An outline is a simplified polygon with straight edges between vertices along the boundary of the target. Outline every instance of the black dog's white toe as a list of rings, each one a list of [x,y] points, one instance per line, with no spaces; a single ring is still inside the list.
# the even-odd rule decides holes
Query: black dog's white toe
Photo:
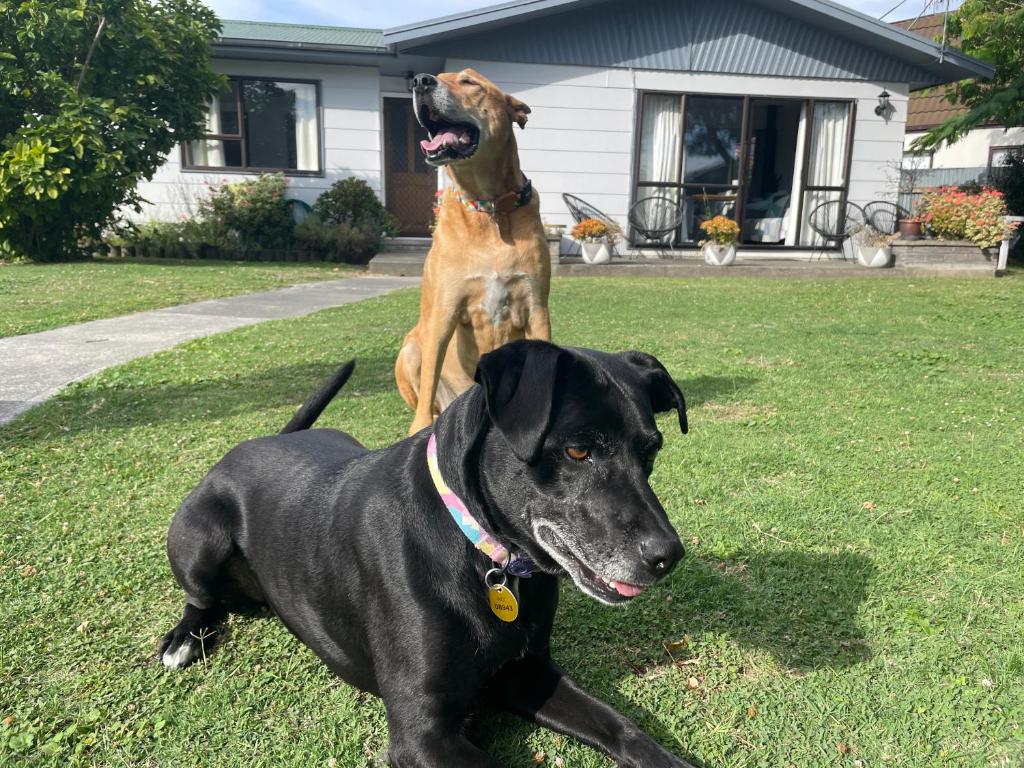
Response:
[[[203,653],[198,639],[176,628],[166,635],[158,649],[158,656],[160,660],[167,669],[180,669],[196,661]]]

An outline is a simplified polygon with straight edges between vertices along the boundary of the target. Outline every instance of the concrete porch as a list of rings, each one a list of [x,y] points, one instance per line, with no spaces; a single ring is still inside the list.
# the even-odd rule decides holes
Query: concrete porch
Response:
[[[993,277],[994,263],[982,261],[945,263],[940,261],[901,260],[898,253],[893,268],[868,269],[852,261],[824,256],[813,259],[803,254],[788,257],[744,256],[742,251],[734,264],[727,267],[715,267],[705,264],[697,252],[676,252],[667,258],[616,258],[607,264],[595,266],[585,264],[579,256],[564,256],[552,261],[552,274],[558,276],[709,277],[740,277],[786,279],[868,278],[934,276],[957,277]],[[367,268],[371,274],[403,276],[422,276],[424,262],[429,246],[429,240],[424,238],[417,243],[400,243],[400,247],[387,247],[370,261]]]

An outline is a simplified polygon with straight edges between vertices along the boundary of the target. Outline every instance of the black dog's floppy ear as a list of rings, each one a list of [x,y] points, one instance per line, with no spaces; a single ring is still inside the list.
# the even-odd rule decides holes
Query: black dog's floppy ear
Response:
[[[680,427],[683,434],[688,433],[688,425],[685,401],[683,394],[678,386],[666,369],[653,355],[636,351],[622,353],[623,358],[645,373],[650,395],[652,409],[656,414],[674,409],[678,412]]]
[[[546,342],[518,340],[502,346],[481,357],[474,378],[483,388],[488,416],[504,437],[518,458],[527,463],[535,462],[549,429],[559,362],[566,353],[556,346]]]

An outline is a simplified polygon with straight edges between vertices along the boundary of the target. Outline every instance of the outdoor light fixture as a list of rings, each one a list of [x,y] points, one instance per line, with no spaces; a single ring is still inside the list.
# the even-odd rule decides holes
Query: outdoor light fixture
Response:
[[[890,102],[890,95],[885,89],[878,95],[879,104],[875,108],[875,114],[881,117],[887,122],[894,110],[894,108]]]

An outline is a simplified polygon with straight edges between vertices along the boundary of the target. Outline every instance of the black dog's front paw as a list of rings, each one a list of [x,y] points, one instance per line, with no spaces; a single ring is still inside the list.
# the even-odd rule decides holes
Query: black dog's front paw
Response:
[[[166,634],[158,644],[157,657],[168,669],[177,669],[187,666],[200,658],[204,658],[211,650],[217,637],[224,614],[223,608],[219,607],[200,609],[190,604],[186,604],[183,616],[175,628]]]
[[[157,657],[167,669],[177,669],[187,666],[205,654],[204,649],[199,639],[193,636],[179,625],[165,635],[158,645]]]

